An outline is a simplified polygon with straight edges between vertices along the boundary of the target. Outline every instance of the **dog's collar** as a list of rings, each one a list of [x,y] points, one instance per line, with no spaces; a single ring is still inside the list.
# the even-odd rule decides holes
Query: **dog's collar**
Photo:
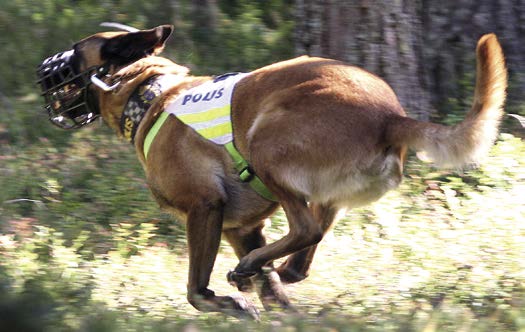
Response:
[[[175,75],[168,74],[164,75],[156,75],[149,78],[139,85],[131,95],[125,107],[120,120],[120,130],[126,140],[134,144],[134,138],[140,123],[151,106],[162,93],[172,86],[174,81],[180,81],[180,75]]]

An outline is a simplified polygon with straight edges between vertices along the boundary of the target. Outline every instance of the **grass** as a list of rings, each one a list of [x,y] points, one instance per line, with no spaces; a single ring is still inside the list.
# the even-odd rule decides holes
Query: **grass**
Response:
[[[58,149],[43,139],[28,149],[2,151],[3,168],[10,176],[1,178],[0,211],[0,330],[35,331],[418,331],[525,331],[525,203],[525,142],[504,133],[486,163],[479,169],[458,173],[437,171],[410,158],[406,168],[405,180],[400,189],[389,193],[374,205],[348,212],[321,243],[309,279],[286,288],[301,315],[290,315],[279,312],[263,313],[261,323],[241,321],[218,314],[197,312],[186,302],[187,259],[182,228],[160,212],[150,198],[138,165],[128,147],[103,134],[98,136],[87,130],[71,135],[71,144]],[[224,242],[212,276],[211,288],[220,295],[237,292],[226,281],[226,273],[238,263],[231,249]],[[265,229],[271,241],[287,233],[285,217],[279,211]],[[256,295],[248,294],[249,299],[257,303]]]

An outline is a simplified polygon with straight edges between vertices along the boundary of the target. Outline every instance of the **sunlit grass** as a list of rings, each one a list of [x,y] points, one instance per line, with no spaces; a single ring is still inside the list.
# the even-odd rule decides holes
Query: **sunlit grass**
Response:
[[[123,163],[104,155],[105,148],[114,142],[97,142],[100,152],[95,155],[89,142],[72,150],[60,164],[67,173],[46,173],[26,154],[22,160],[10,160],[34,171],[31,175],[43,178],[40,191],[33,191],[30,183],[22,182],[34,195],[27,198],[41,201],[45,208],[34,207],[30,217],[11,204],[2,206],[0,246],[0,313],[11,312],[10,318],[52,331],[69,330],[110,331],[159,331],[184,329],[226,331],[266,330],[301,331],[525,331],[525,241],[525,143],[508,135],[503,136],[482,169],[459,174],[438,172],[411,159],[407,165],[406,178],[400,189],[389,193],[375,204],[348,212],[320,244],[309,278],[300,283],[287,286],[289,296],[302,316],[263,313],[261,323],[243,322],[218,314],[200,313],[187,303],[186,290],[188,263],[182,232],[158,212],[140,181],[140,168],[132,172],[134,195],[129,194],[129,177],[119,177]],[[222,295],[237,292],[226,281],[226,273],[238,263],[230,247],[224,242],[214,268],[210,288]],[[279,211],[266,226],[267,237],[272,241],[287,233],[284,214]],[[101,200],[106,197],[129,204],[127,212],[119,211]],[[92,174],[94,168],[99,174],[96,182],[84,174]],[[5,188],[16,188],[14,182],[5,182]],[[258,303],[255,294],[246,294],[253,302]],[[106,168],[99,170],[95,165],[102,162]],[[97,209],[108,215],[99,218]],[[76,192],[69,188],[80,188],[85,192]],[[67,170],[74,163],[78,169]],[[89,196],[89,201],[75,201]],[[99,191],[101,197],[91,197]]]

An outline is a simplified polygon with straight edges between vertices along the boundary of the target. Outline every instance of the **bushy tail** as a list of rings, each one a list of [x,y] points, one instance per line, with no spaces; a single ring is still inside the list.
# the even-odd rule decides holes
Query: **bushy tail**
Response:
[[[411,148],[423,152],[424,156],[438,165],[445,166],[460,167],[465,164],[476,163],[485,156],[497,137],[499,123],[503,114],[503,108],[506,96],[507,74],[503,52],[495,34],[488,34],[481,37],[478,43],[476,51],[477,59],[476,84],[473,105],[463,121],[453,126],[446,126],[423,122],[407,118],[396,118],[389,124],[388,137],[392,144],[406,145]]]

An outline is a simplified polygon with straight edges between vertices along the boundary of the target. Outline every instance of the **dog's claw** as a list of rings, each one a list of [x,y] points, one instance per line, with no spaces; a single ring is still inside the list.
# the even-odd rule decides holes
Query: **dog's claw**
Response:
[[[233,271],[229,271],[227,274],[227,280],[232,286],[236,287],[241,291],[247,291],[250,287],[251,289],[251,280],[248,279],[256,274],[256,272],[238,272],[234,270]]]

